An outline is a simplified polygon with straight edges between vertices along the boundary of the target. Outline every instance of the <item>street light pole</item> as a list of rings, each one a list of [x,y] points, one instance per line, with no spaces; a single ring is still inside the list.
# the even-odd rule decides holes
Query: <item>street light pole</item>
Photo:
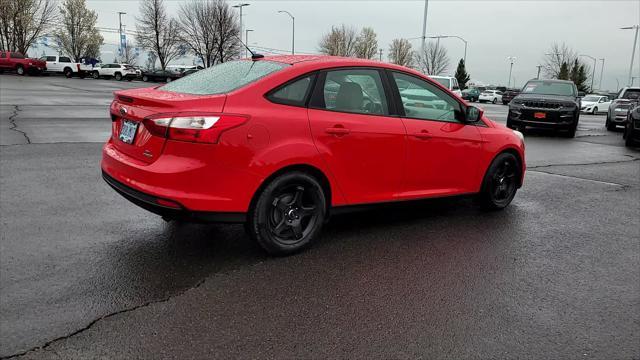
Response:
[[[421,45],[421,50],[422,54],[420,55],[424,56],[426,45],[426,29],[427,25],[428,5],[428,0],[425,0],[424,12],[423,19],[422,40]]]
[[[239,8],[240,12],[240,37],[242,36],[243,28],[243,7],[251,5],[247,3],[242,3],[237,5],[231,6],[234,8]],[[246,48],[245,51],[245,57],[249,56],[248,55]],[[245,42],[246,44],[246,40],[245,38]]]
[[[291,52],[293,56],[295,53],[295,17],[289,12],[285,10],[281,10],[277,12],[280,13],[286,13],[292,20],[292,45],[291,47],[292,49]]]
[[[592,72],[591,90],[592,93],[594,89],[594,87],[593,89],[595,73],[595,69],[597,65],[597,60],[596,58],[589,55],[581,54],[578,56],[582,56],[587,57],[593,60],[594,62],[594,64]]]
[[[440,35],[436,36],[431,36],[426,38],[433,38],[438,39],[438,46],[439,44],[439,39],[442,38],[456,38],[460,40],[464,43],[464,57],[463,57],[465,65],[466,66],[467,47],[468,43],[465,39],[459,36],[455,35]]]
[[[511,82],[512,71],[513,65],[515,61],[517,58],[512,56],[508,56],[507,59],[508,60],[510,61],[510,67],[508,83],[508,88],[510,88]]]
[[[640,27],[640,25],[633,25],[635,26],[623,27],[619,29],[635,29],[635,33],[632,51],[629,69],[628,81],[628,85],[631,86],[632,78],[632,72],[634,59],[638,37],[638,31]]]
[[[255,30],[250,29],[246,29],[245,32],[245,39],[247,47],[249,47],[248,33],[253,31]]]
[[[604,68],[605,58],[601,58],[600,60],[602,61],[601,70],[599,85],[599,90],[602,90],[603,71]]]

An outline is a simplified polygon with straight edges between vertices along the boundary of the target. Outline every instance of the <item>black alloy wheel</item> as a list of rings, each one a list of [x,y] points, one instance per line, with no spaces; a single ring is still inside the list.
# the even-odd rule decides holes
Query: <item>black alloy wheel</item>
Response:
[[[479,198],[482,207],[489,210],[499,210],[504,208],[510,204],[516,193],[519,183],[519,172],[520,174],[519,164],[515,156],[510,153],[502,153],[496,157],[490,166],[486,174],[483,182],[482,191]]]
[[[258,242],[261,247],[271,254],[276,255],[284,255],[296,252],[308,246],[318,235],[323,225],[326,213],[326,201],[324,192],[322,187],[314,177],[304,172],[295,171],[277,177],[264,188],[258,197],[250,212],[247,227],[249,234]]]

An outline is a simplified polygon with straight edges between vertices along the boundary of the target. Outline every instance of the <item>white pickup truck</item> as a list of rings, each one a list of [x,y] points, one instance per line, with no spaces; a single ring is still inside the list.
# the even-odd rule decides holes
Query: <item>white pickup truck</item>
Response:
[[[63,73],[65,77],[70,78],[74,76],[79,76],[80,78],[84,78],[90,74],[92,70],[92,66],[79,63],[72,62],[71,58],[66,56],[51,55],[47,55],[40,58],[40,60],[45,61],[47,65],[47,72]]]

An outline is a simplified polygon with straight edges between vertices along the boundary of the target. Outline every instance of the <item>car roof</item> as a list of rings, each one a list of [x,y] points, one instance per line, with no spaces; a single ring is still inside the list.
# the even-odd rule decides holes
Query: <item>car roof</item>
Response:
[[[278,62],[291,65],[298,67],[307,67],[320,69],[323,68],[357,66],[363,66],[380,67],[399,70],[407,72],[412,72],[419,73],[414,70],[398,65],[374,60],[346,57],[323,55],[278,55],[274,56],[268,56],[254,61],[269,61]]]
[[[527,82],[543,82],[562,83],[567,83],[574,84],[573,81],[568,80],[550,79],[532,79]]]

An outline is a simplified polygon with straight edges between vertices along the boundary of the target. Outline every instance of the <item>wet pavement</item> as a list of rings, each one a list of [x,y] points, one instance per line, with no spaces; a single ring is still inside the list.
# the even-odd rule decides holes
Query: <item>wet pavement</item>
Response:
[[[483,214],[467,199],[432,201],[334,217],[315,246],[303,254],[285,258],[269,258],[247,239],[241,225],[202,225],[167,223],[122,199],[101,180],[99,164],[101,144],[109,135],[108,105],[114,89],[147,86],[143,83],[2,75],[0,84],[0,357],[49,358],[258,358],[269,357],[416,358],[639,358],[640,350],[640,151],[624,148],[621,133],[604,130],[604,115],[582,115],[577,138],[567,139],[537,132],[526,136],[528,172],[525,183],[508,210]],[[505,120],[507,106],[482,104],[488,116],[501,122]]]

